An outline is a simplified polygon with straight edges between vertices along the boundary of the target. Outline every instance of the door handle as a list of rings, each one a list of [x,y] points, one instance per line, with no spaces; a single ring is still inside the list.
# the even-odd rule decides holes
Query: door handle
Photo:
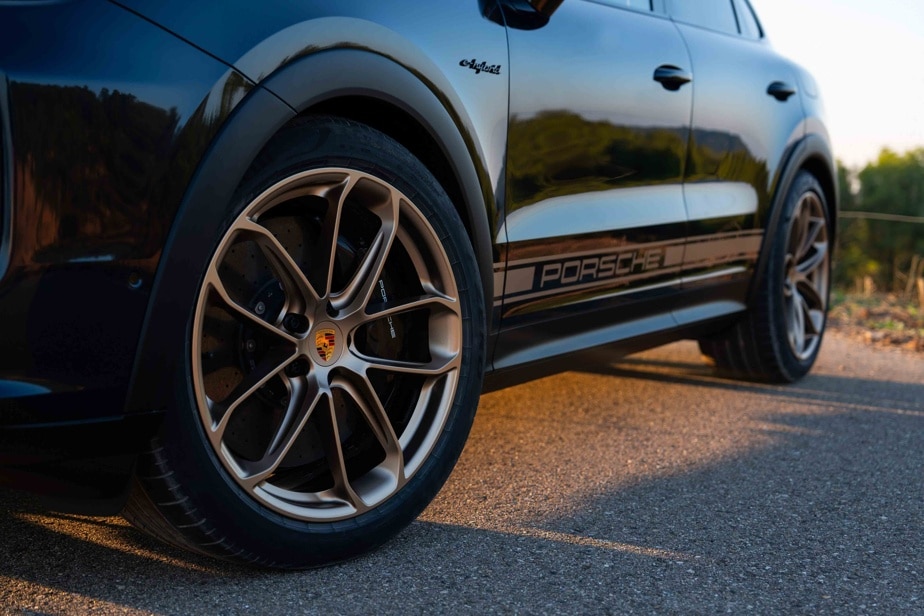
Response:
[[[657,82],[661,83],[664,88],[670,91],[677,91],[684,85],[692,81],[692,73],[673,65],[661,65],[655,70],[653,78]]]
[[[779,101],[784,102],[786,101],[797,92],[796,88],[787,83],[779,81],[775,81],[768,86],[767,90],[767,94],[774,97]]]

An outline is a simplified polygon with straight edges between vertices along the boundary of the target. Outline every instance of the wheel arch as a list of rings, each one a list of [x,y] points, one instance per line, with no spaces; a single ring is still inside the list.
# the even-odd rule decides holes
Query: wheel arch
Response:
[[[823,189],[831,225],[830,231],[832,247],[836,244],[836,235],[838,212],[838,191],[834,161],[828,141],[819,135],[811,134],[802,138],[791,150],[778,175],[770,209],[766,222],[767,231],[763,242],[748,295],[749,304],[753,304],[755,296],[766,273],[768,258],[776,234],[780,232],[779,225],[783,203],[795,179],[800,171],[809,171],[817,178]]]
[[[262,85],[292,107],[299,116],[318,114],[332,115],[364,123],[392,137],[418,157],[443,186],[452,200],[465,226],[477,259],[486,305],[486,316],[491,314],[489,298],[493,298],[493,237],[489,220],[496,207],[490,178],[474,136],[475,132],[460,103],[452,104],[456,98],[445,80],[435,76],[431,79],[418,70],[408,68],[391,58],[372,51],[347,48],[324,51],[296,60],[270,76]]]
[[[189,350],[187,314],[199,286],[199,273],[187,263],[206,263],[211,247],[198,240],[198,230],[221,219],[241,180],[264,146],[290,122],[303,115],[323,113],[364,121],[392,136],[418,156],[433,151],[441,156],[421,159],[443,185],[461,215],[474,248],[485,297],[487,319],[491,314],[489,303],[493,297],[493,252],[488,213],[494,206],[488,175],[476,154],[477,149],[463,119],[450,106],[446,96],[434,91],[416,74],[380,54],[354,49],[337,49],[297,59],[268,77],[240,104],[211,143],[186,191],[162,252],[137,350],[126,402],[127,413],[167,408],[169,396],[164,385],[175,368],[175,362]],[[358,111],[363,103],[374,104],[380,115]],[[388,126],[389,119],[413,122],[402,127]]]
[[[465,211],[464,196],[459,179],[453,171],[443,150],[427,129],[406,110],[391,102],[365,95],[349,95],[325,100],[302,113],[299,117],[316,114],[334,116],[352,120],[374,128],[399,142],[420,160],[433,174],[449,195],[465,226],[470,238],[473,234],[471,215]]]

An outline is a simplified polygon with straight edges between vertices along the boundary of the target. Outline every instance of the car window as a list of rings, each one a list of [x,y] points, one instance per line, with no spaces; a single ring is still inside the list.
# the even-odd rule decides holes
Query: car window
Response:
[[[739,30],[731,0],[670,0],[669,4],[671,17],[677,21],[725,33],[738,34]]]
[[[598,3],[623,8],[627,8],[639,11],[646,12],[652,11],[652,0],[590,0]]]
[[[734,6],[740,31],[742,36],[753,39],[760,39],[763,35],[761,28],[750,4],[745,0],[734,0]]]

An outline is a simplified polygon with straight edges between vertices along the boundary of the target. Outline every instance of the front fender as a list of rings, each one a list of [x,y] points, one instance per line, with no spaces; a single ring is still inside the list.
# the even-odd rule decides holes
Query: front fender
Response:
[[[186,191],[164,247],[157,271],[138,347],[126,404],[128,413],[165,409],[170,392],[164,385],[169,382],[176,363],[184,358],[189,343],[187,318],[198,292],[201,273],[189,263],[208,263],[211,247],[200,239],[200,229],[210,227],[222,220],[239,182],[259,152],[272,135],[294,117],[295,113],[275,96],[257,87],[238,107],[213,141]]]
[[[795,178],[799,171],[806,169],[814,173],[825,190],[831,224],[832,245],[836,237],[838,200],[836,176],[833,157],[829,143],[822,135],[812,133],[805,136],[795,144],[780,171],[776,182],[769,213],[766,222],[767,232],[764,239],[754,275],[751,282],[748,299],[749,305],[753,303],[766,275],[768,259],[777,233],[781,232],[780,223],[784,202]]]
[[[224,219],[235,190],[261,149],[285,124],[317,104],[343,96],[362,96],[382,100],[405,110],[431,134],[449,161],[463,194],[487,303],[493,298],[492,245],[486,206],[486,172],[477,166],[471,150],[473,137],[460,131],[454,117],[436,94],[413,73],[381,55],[353,49],[327,51],[298,59],[273,74],[239,104],[209,148],[187,190],[163,250],[137,352],[126,407],[128,413],[166,408],[169,392],[161,385],[169,381],[177,362],[189,354],[188,314],[198,294],[201,272],[188,264],[208,263],[211,247],[200,240],[200,231]]]
[[[493,235],[489,222],[489,212],[495,211],[492,184],[475,137],[467,127],[472,126],[471,119],[449,103],[444,92],[403,66],[381,55],[355,49],[341,49],[322,52],[297,60],[275,74],[262,85],[274,93],[301,114],[326,101],[342,97],[359,96],[384,102],[400,109],[421,125],[438,146],[447,161],[460,188],[463,200],[463,215],[471,232],[486,302],[485,314],[490,315],[494,296],[493,265]]]

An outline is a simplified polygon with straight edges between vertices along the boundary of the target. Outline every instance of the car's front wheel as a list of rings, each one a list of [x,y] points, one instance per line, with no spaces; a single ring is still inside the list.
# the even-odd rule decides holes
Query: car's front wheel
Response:
[[[472,421],[480,390],[484,348],[484,308],[475,259],[463,225],[448,196],[424,165],[399,144],[369,127],[334,118],[317,118],[289,127],[268,145],[243,183],[237,203],[215,236],[211,261],[201,264],[200,292],[189,316],[187,357],[178,357],[175,404],[150,450],[142,456],[135,487],[125,514],[137,526],[175,544],[212,555],[279,567],[313,566],[347,558],[381,544],[416,517],[443,485],[462,449]]]

